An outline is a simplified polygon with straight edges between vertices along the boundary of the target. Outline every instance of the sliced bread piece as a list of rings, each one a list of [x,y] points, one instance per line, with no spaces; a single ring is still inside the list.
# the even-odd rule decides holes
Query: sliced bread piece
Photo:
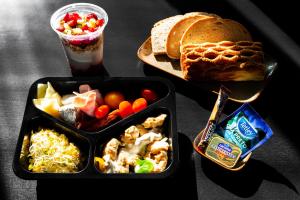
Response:
[[[252,41],[251,35],[244,26],[239,23],[232,20],[223,19],[219,18],[204,18],[206,19],[201,19],[195,22],[186,30],[181,39],[180,44],[182,46],[188,44],[200,44],[206,42],[213,42],[230,41],[234,42],[239,41]]]
[[[156,23],[154,25],[151,31],[151,36],[152,52],[156,55],[162,54],[166,54],[166,42],[168,34],[172,26],[184,16],[182,15],[177,15],[159,21]]]
[[[187,13],[175,24],[174,25],[169,32],[166,43],[166,52],[169,58],[175,59],[179,59],[180,57],[180,41],[184,33],[191,24],[200,19],[215,17],[220,18],[217,15],[203,12],[190,12],[192,13]]]

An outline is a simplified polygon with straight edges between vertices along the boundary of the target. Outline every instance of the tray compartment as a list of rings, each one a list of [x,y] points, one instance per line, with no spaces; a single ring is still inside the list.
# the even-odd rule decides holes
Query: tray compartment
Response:
[[[150,178],[163,177],[170,173],[171,173],[175,170],[178,160],[178,143],[176,127],[176,122],[174,114],[171,110],[165,107],[157,107],[147,111],[143,113],[137,117],[131,119],[109,130],[109,134],[107,134],[103,137],[101,137],[97,140],[95,148],[95,156],[102,157],[102,154],[104,147],[110,139],[115,138],[119,140],[121,134],[123,134],[126,129],[133,125],[141,124],[149,117],[155,117],[161,114],[168,114],[162,127],[163,131],[162,133],[165,137],[169,138],[169,140],[172,146],[172,151],[168,151],[168,163],[166,168],[163,172],[159,173],[139,174],[135,173],[115,174],[111,173],[109,174],[103,173],[99,170],[98,165],[95,161],[94,166],[99,176],[108,177],[132,178],[137,178],[141,177],[146,178]]]
[[[16,150],[13,166],[15,173],[22,177],[26,179],[41,177],[45,177],[53,175],[54,177],[61,176],[70,176],[73,174],[78,174],[82,172],[87,168],[91,153],[91,145],[89,140],[76,132],[72,130],[67,128],[60,124],[45,117],[41,116],[40,117],[36,117],[32,119],[28,120],[23,124]],[[20,160],[21,151],[23,143],[25,136],[27,136],[30,142],[31,131],[35,132],[39,130],[39,128],[55,130],[60,134],[64,134],[68,139],[70,143],[72,143],[79,148],[80,152],[81,162],[78,172],[72,173],[39,173],[31,172],[28,168],[29,162],[28,164],[28,159],[24,159]],[[28,146],[24,149],[28,150]]]

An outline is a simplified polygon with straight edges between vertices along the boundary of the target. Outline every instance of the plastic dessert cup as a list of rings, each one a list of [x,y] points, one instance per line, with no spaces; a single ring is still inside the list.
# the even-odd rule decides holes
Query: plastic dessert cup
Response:
[[[75,4],[70,4],[63,7],[54,12],[54,13],[51,17],[50,23],[52,28],[58,35],[61,41],[67,58],[70,66],[71,70],[73,76],[94,76],[101,75],[103,71],[103,33],[104,29],[107,24],[108,20],[108,16],[104,9],[96,5],[87,3],[73,3]],[[63,19],[66,13],[71,13],[74,12],[78,12],[84,14],[95,13],[98,18],[104,18],[104,24],[98,28],[95,32],[90,32],[84,35],[69,35],[64,33],[57,30],[60,20]]]

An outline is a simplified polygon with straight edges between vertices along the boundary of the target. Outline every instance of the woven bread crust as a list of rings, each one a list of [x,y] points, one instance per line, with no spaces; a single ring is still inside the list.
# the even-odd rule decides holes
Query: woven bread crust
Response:
[[[229,41],[223,41],[216,43],[188,44],[183,46],[181,50],[181,60],[180,58],[181,67],[185,79],[192,80],[207,80],[230,81],[243,81],[254,80],[256,81],[264,79],[265,74],[264,55],[262,49],[262,45],[260,42],[244,41],[233,42]]]

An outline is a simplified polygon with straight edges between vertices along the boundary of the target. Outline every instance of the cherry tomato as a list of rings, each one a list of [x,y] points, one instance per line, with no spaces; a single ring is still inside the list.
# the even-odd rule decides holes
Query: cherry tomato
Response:
[[[110,109],[108,105],[102,105],[96,109],[95,112],[95,117],[99,119],[103,118],[104,117],[108,114]]]
[[[145,98],[140,98],[136,99],[133,103],[132,108],[134,112],[135,113],[136,113],[146,108],[147,106],[147,102]]]
[[[153,102],[157,100],[158,98],[157,94],[152,90],[150,89],[143,89],[141,92],[141,96],[147,100],[149,102]]]
[[[122,118],[125,118],[134,113],[133,112],[133,111],[131,103],[127,101],[122,101],[119,105],[119,113]]]
[[[104,102],[113,109],[117,109],[118,108],[120,103],[125,99],[123,94],[117,91],[113,91],[108,93],[107,93],[104,98]]]

